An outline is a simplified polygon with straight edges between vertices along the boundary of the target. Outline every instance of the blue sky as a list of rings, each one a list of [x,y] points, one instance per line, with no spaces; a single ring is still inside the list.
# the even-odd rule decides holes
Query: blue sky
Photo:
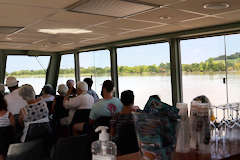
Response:
[[[160,44],[156,44],[140,46],[123,48],[118,49],[118,65],[127,65],[127,66],[159,64],[162,63],[170,62],[169,47],[168,43],[162,43]],[[198,63],[206,60],[210,57],[216,57],[224,54],[224,39],[222,35],[218,37],[214,37],[186,40],[181,41],[182,64]],[[42,69],[41,64],[45,70],[48,65],[50,57],[46,56],[38,57],[38,62],[35,57],[23,56],[8,56],[6,72],[11,72],[19,70],[35,70]],[[100,51],[80,53],[80,67],[86,67],[92,66],[101,67],[110,66],[110,56],[108,50],[104,50]],[[226,40],[227,52],[228,55],[236,52],[240,52],[240,34],[235,35],[226,36]],[[74,68],[74,55],[65,55],[62,57],[61,68]]]

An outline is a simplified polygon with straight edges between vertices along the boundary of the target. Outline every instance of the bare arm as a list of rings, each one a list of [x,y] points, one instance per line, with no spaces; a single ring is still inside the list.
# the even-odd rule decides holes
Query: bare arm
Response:
[[[16,123],[15,122],[14,115],[13,117],[12,113],[9,113],[9,119],[12,126],[15,127]]]
[[[20,125],[23,127],[24,127],[24,117],[26,114],[24,109],[23,107],[20,111],[19,120],[18,120]]]

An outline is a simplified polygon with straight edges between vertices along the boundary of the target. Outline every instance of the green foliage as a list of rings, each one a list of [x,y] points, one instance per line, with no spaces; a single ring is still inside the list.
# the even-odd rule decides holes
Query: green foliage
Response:
[[[218,72],[225,71],[225,65],[224,56],[220,56],[215,58],[210,58],[204,62],[198,63],[186,64],[182,64],[182,71],[187,72]],[[119,66],[118,69],[119,74],[130,74],[135,73],[133,74],[154,73],[169,73],[170,71],[170,63],[161,63],[158,65],[155,64],[151,65],[145,65],[131,66],[133,67],[127,66]],[[240,71],[240,53],[236,53],[226,57],[228,58],[227,62],[228,70],[231,71]],[[110,67],[101,68],[99,67],[90,67],[86,68],[80,67],[80,70],[81,74],[89,74],[93,75],[95,74],[97,75],[110,74]],[[19,76],[28,75],[45,75],[45,72],[42,70],[19,70],[21,71],[16,71],[11,73],[7,73],[7,77],[9,75]],[[68,69],[60,69],[60,73],[61,75],[68,74],[74,74],[74,70],[75,69],[72,68]]]

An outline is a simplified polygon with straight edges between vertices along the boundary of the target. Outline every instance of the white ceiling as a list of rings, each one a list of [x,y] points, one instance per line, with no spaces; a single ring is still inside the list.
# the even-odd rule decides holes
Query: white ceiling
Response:
[[[225,0],[230,6],[228,9],[216,10],[204,9],[203,5],[210,2],[222,2],[222,0],[131,0],[140,3],[127,2],[123,0],[0,0],[0,49],[7,49],[36,50],[50,52],[63,51],[80,47],[140,37],[192,29],[236,22],[240,22],[240,0]],[[92,31],[91,33],[77,34],[54,34],[39,33],[38,29],[56,29],[59,28],[78,28]],[[1,27],[20,27],[20,30],[10,33],[1,33]],[[74,12],[69,11],[78,4],[82,4]]]

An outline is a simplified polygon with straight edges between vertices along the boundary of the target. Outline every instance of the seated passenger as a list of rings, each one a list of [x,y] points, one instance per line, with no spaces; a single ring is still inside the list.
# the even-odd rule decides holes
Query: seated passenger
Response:
[[[68,114],[69,110],[65,109],[63,105],[63,101],[65,96],[67,95],[68,89],[66,85],[64,84],[60,84],[57,91],[59,94],[60,95],[56,96],[52,106],[53,120],[53,124],[55,135],[57,139],[61,137],[65,137],[69,136],[69,130],[68,125],[69,125],[71,121],[69,119]]]
[[[91,110],[93,103],[94,105],[94,100],[92,96],[87,93],[88,89],[88,85],[84,82],[78,82],[77,85],[77,95],[79,96],[69,99],[72,89],[70,88],[68,92],[66,97],[64,99],[64,106],[66,109],[70,109],[69,113],[70,119],[72,115],[73,116],[71,124],[73,127],[73,135],[78,135],[79,130],[74,126],[75,124],[84,123],[89,121],[89,114]]]
[[[21,142],[25,142],[29,127],[32,124],[41,124],[45,126],[47,124],[48,126],[49,122],[48,113],[49,113],[46,102],[38,99],[35,99],[35,92],[32,86],[28,84],[24,84],[19,91],[19,95],[25,100],[26,100],[28,104],[23,108],[20,111],[19,123],[23,126],[24,126],[23,134],[21,138]]]
[[[77,90],[78,89],[74,88],[74,80],[70,80],[72,79],[68,80],[67,80],[66,84],[69,90],[71,89],[70,94],[71,97],[73,97],[77,96]]]
[[[20,96],[19,95],[19,91],[18,82],[15,77],[8,77],[6,80],[6,84],[9,90],[10,90],[10,94],[6,95],[4,96],[6,97],[4,97],[8,105],[8,111],[12,113],[14,115],[18,115],[21,108],[22,108],[27,105],[27,102]]]
[[[51,109],[53,102],[55,98],[54,90],[51,84],[47,84],[45,85],[44,85],[43,89],[42,87],[41,96],[39,97],[43,102],[44,100],[47,104],[48,109],[50,114],[51,114]]]
[[[111,133],[113,137],[113,142],[114,140],[116,144],[118,149],[119,154],[126,154],[138,152],[139,149],[138,146],[137,138],[134,125],[133,117],[131,113],[131,112],[135,111],[137,107],[134,106],[134,96],[133,91],[129,90],[127,90],[121,93],[121,102],[122,102],[124,106],[121,112],[114,117],[111,126]]]
[[[59,95],[58,97],[57,95],[52,106],[52,112],[54,113],[53,115],[55,120],[60,121],[58,122],[62,124],[60,125],[69,125],[69,123],[67,119],[68,115],[68,110],[64,108],[63,103],[64,98],[67,94],[68,90],[67,86],[64,84],[60,84],[58,87],[57,93],[58,91]]]
[[[15,121],[13,115],[9,112],[7,110],[7,104],[5,100],[4,99],[3,95],[0,95],[0,160],[4,160],[7,154],[9,145],[10,144],[14,142],[14,133]]]
[[[51,84],[46,84],[42,89],[41,93],[41,97],[40,98],[46,102],[53,102],[55,98],[54,94],[54,90]]]
[[[98,119],[102,117],[111,117],[116,113],[118,113],[122,111],[123,105],[119,99],[115,97],[113,97],[114,87],[114,85],[112,81],[111,80],[107,80],[103,82],[102,88],[102,92],[103,99],[101,99],[96,103],[93,106],[89,116],[90,120],[90,124],[92,124]]]
[[[88,84],[88,94],[92,95],[94,99],[94,103],[96,103],[99,99],[98,95],[97,94],[94,90],[91,89],[93,82],[91,78],[85,78],[84,81],[85,82]]]

